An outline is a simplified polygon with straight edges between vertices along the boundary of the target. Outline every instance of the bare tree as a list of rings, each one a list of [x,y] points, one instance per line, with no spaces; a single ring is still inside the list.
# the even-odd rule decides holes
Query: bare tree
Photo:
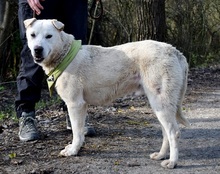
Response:
[[[183,51],[186,56],[191,67],[209,63],[214,62],[219,60],[220,53],[219,48],[220,29],[219,25],[220,19],[220,0],[207,1],[209,0],[200,1],[180,0],[182,1],[168,0],[166,10],[167,8],[167,24],[168,28],[169,42],[173,44]]]
[[[10,1],[6,0],[1,0],[0,3],[0,82],[3,81],[8,68],[12,68],[9,66],[12,65],[13,55],[12,56],[13,44],[15,43],[12,43],[13,38],[13,34],[18,30],[13,29],[15,28],[15,24],[17,21],[17,17],[16,19],[17,13],[17,1],[13,0]]]
[[[142,40],[147,39],[152,39],[161,41],[165,41],[166,35],[165,9],[165,0],[131,0],[127,1],[123,0],[114,0],[110,1],[104,1],[105,12],[103,18],[97,22],[95,30],[93,44],[99,44],[107,46],[119,44],[127,42]]]

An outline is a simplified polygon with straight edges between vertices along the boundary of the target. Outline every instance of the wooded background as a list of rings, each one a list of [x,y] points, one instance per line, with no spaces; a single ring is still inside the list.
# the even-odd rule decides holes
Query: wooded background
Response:
[[[201,66],[206,66],[212,64],[220,63],[220,51],[219,47],[220,39],[220,1],[218,0],[165,0],[103,0],[104,13],[101,19],[95,21],[95,25],[91,44],[106,46],[111,46],[129,42],[147,39],[152,39],[166,42],[171,44],[184,53],[188,60],[190,67]],[[22,47],[19,36],[17,13],[18,7],[17,0],[0,0],[0,83],[10,80],[15,80],[18,72],[20,61],[20,52]],[[93,20],[89,17],[88,34],[88,39],[89,37]]]

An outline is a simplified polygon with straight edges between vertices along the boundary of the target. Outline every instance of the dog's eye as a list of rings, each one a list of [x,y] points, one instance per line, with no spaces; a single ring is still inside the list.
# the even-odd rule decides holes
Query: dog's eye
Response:
[[[52,35],[48,34],[46,37],[46,39],[48,39],[52,38]]]
[[[31,35],[31,37],[35,38],[33,37],[37,36],[33,33]]]

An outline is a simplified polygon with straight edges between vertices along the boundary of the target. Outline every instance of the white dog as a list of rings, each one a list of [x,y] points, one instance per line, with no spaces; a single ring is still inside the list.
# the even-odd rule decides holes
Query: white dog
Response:
[[[160,151],[150,155],[150,159],[159,160],[165,158],[170,145],[170,158],[162,162],[161,165],[166,168],[174,168],[178,160],[178,146],[179,128],[177,122],[178,121],[186,126],[190,125],[182,114],[181,107],[187,85],[188,65],[185,57],[175,48],[168,44],[150,40],[134,42],[112,47],[105,48],[100,46],[84,45],[80,47],[74,59],[62,70],[58,69],[60,73],[57,77],[57,79],[53,76],[48,80],[55,81],[55,86],[58,93],[65,102],[68,108],[73,134],[72,144],[68,145],[59,153],[64,156],[77,155],[84,141],[84,127],[88,104],[97,105],[101,105],[106,104],[121,96],[135,92],[140,91],[144,92],[148,98],[149,102],[161,125],[163,134],[163,142]],[[26,33],[29,47],[36,63],[43,67],[44,71],[48,74],[56,68],[63,60],[71,49],[72,42],[75,47],[79,46],[75,41],[73,36],[68,34],[63,31],[64,24],[55,20],[38,20],[34,19],[29,19],[24,22],[27,31]]]

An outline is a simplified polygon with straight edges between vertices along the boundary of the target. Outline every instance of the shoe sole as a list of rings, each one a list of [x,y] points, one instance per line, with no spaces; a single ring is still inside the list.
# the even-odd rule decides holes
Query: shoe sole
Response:
[[[25,142],[32,141],[40,139],[40,136],[38,135],[32,135],[32,137],[26,138],[23,137],[19,135],[19,138],[20,140]]]

